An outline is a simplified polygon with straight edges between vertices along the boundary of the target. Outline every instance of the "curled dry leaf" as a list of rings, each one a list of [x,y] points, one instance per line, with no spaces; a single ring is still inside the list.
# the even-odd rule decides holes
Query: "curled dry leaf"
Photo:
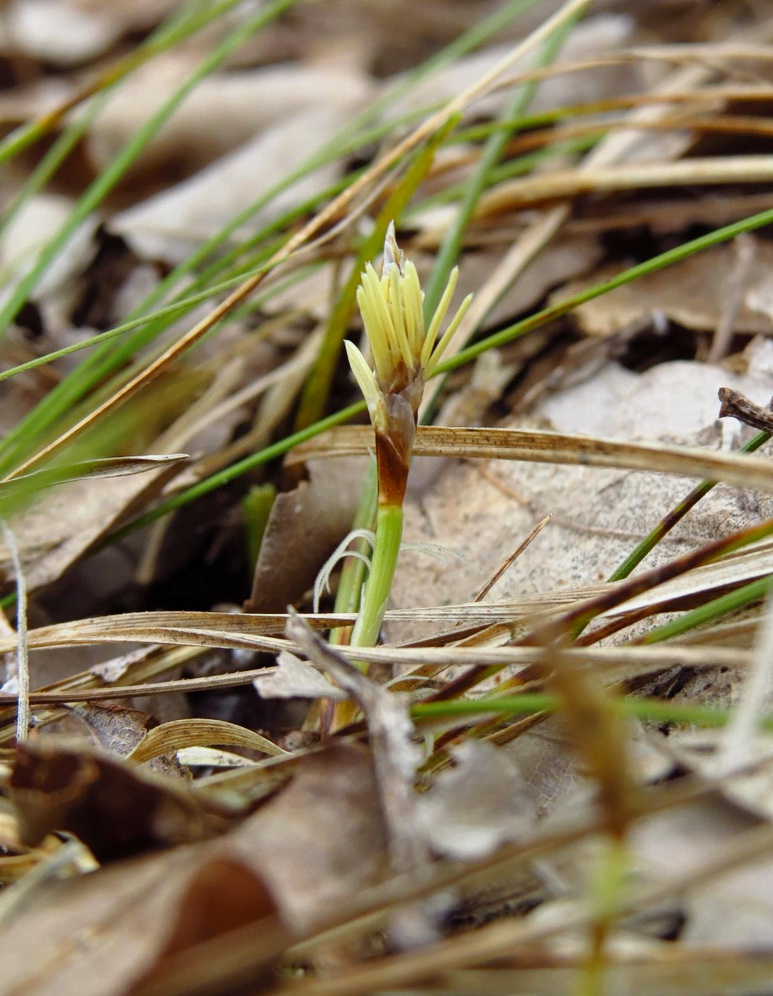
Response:
[[[267,668],[265,673],[253,679],[253,685],[260,696],[265,699],[280,698],[325,698],[341,700],[347,698],[347,693],[331,684],[310,665],[287,651],[283,651],[277,656],[277,668]]]
[[[193,718],[167,722],[145,733],[144,737],[135,744],[126,759],[138,763],[155,759],[162,755],[193,746],[205,746],[218,745],[237,746],[274,756],[281,756],[287,753],[265,737],[256,732],[234,723],[213,719]]]
[[[222,827],[222,820],[206,812],[197,797],[178,781],[142,773],[105,756],[84,750],[59,748],[48,742],[19,745],[10,783],[10,796],[17,814],[22,842],[33,847],[52,830],[68,830],[80,838],[101,862],[163,846],[197,840],[210,836]]]

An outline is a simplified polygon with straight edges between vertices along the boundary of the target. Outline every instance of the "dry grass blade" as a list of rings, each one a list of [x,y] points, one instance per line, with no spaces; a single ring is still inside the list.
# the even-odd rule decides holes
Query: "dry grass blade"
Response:
[[[184,748],[194,746],[237,746],[254,750],[273,756],[284,756],[288,753],[258,733],[232,723],[218,720],[190,719],[169,722],[150,730],[125,759],[139,764],[167,753],[173,753]]]
[[[596,167],[592,171],[560,170],[537,177],[531,177],[503,183],[483,197],[480,208],[481,216],[493,215],[527,206],[534,203],[548,200],[571,198],[586,194],[647,188],[678,187],[689,184],[702,185],[723,185],[769,183],[773,175],[773,164],[768,156],[727,156],[720,159],[694,159],[666,164],[648,163],[643,165],[627,164],[611,167]]]
[[[284,640],[270,639],[271,635],[283,633],[287,617],[283,614],[256,615],[215,612],[162,611],[145,613],[128,613],[58,624],[37,629],[30,647],[34,649],[57,646],[73,646],[93,643],[132,642],[254,648],[273,648],[286,646]],[[351,623],[352,615],[313,615],[308,617],[309,624],[322,629]],[[3,638],[0,642],[0,653],[11,649],[14,638]]]
[[[765,459],[659,444],[640,444],[531,430],[422,426],[418,429],[414,451],[417,456],[451,457],[473,459],[497,459],[632,469],[707,478],[746,488],[773,491],[773,468]],[[289,458],[294,462],[325,457],[362,454],[373,449],[373,433],[369,427],[347,427],[334,429],[296,448]]]

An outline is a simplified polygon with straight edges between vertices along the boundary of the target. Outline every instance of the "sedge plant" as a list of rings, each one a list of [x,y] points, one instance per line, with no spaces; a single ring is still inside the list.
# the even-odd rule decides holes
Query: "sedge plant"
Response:
[[[349,363],[364,397],[374,430],[377,472],[377,517],[371,565],[350,642],[352,646],[374,646],[378,639],[400,549],[403,525],[403,507],[419,409],[426,381],[433,375],[442,354],[469,306],[473,295],[466,297],[443,334],[439,333],[457,284],[458,268],[453,268],[435,313],[426,327],[423,309],[424,296],[415,266],[397,246],[393,221],[387,230],[380,276],[370,262],[365,266],[357,296],[372,360],[372,368],[358,347],[350,341],[345,342]]]

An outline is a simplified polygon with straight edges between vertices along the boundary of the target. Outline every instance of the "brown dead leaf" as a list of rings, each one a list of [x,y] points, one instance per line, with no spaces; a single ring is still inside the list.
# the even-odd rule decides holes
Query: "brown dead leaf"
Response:
[[[8,925],[0,938],[0,954],[7,969],[0,978],[1,996],[23,990],[31,996],[53,996],[71,992],[83,996],[115,996],[126,993],[148,996],[210,987],[217,992],[246,978],[256,981],[291,942],[293,933],[341,919],[348,905],[355,909],[362,890],[382,881],[388,869],[385,834],[372,762],[367,751],[360,746],[341,744],[299,760],[290,784],[253,815],[219,840],[143,856],[46,889]],[[250,933],[247,947],[240,932],[246,927]],[[208,946],[213,939],[223,940],[213,950]]]
[[[227,856],[215,855],[200,865],[189,881],[177,907],[177,916],[163,949],[148,971],[127,990],[127,996],[166,991],[172,979],[179,985],[180,975],[184,978],[188,953],[191,949],[243,927],[261,921],[265,922],[266,934],[275,942],[287,939],[287,933],[276,917],[276,909],[272,896],[262,881],[245,865]],[[265,972],[269,973],[278,953],[267,945]],[[254,985],[259,974],[253,965],[249,976]]]
[[[284,611],[288,604],[296,603],[312,585],[326,558],[349,529],[358,502],[364,468],[362,461],[343,458],[326,467],[324,463],[309,464],[309,481],[303,481],[291,491],[278,494],[273,504],[262,542],[254,576],[251,596],[245,606],[246,611],[259,613]]]
[[[10,783],[10,796],[17,814],[22,842],[33,847],[52,830],[68,830],[80,838],[100,861],[108,861],[153,848],[197,840],[210,836],[222,827],[223,822],[205,811],[196,797],[175,780],[140,772],[105,756],[88,751],[57,747],[49,741],[19,745]]]
[[[289,942],[289,934],[275,915],[275,907],[265,886],[245,864],[213,849],[214,845],[193,845],[119,864],[65,882],[48,884],[4,929],[0,942],[4,968],[0,982],[0,993],[6,996],[23,991],[30,996],[116,996],[130,992],[169,992],[170,973],[179,971],[190,951],[249,922],[261,925],[249,949],[256,976],[263,965],[268,967]],[[200,967],[196,981],[201,983],[202,972]]]
[[[344,904],[353,903],[361,889],[379,882],[389,873],[386,832],[372,759],[366,750],[353,744],[338,744],[299,761],[290,785],[228,835],[229,850],[256,872],[270,887],[285,921],[295,929],[307,930]]]
[[[82,704],[74,704],[69,707],[69,711],[79,716],[89,729],[97,747],[122,760],[132,758],[139,746],[148,738],[150,718],[146,713],[139,710],[111,704],[101,706],[94,702],[87,702]],[[160,774],[181,778],[183,772],[174,755],[174,750],[160,750],[150,756],[150,769]]]

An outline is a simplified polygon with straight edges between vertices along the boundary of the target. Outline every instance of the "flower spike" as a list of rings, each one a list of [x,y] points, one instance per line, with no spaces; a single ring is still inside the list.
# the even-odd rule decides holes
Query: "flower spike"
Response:
[[[365,398],[376,433],[378,455],[380,436],[382,444],[405,459],[404,475],[406,479],[416,421],[425,381],[433,374],[442,354],[470,304],[471,295],[465,299],[439,341],[438,334],[456,287],[459,272],[454,268],[436,311],[426,331],[423,310],[424,297],[415,265],[404,254],[397,244],[393,221],[387,230],[380,277],[370,262],[366,265],[357,296],[373,361],[373,371],[369,368],[360,350],[350,342],[345,343],[350,365]],[[380,467],[379,480],[384,480]]]
[[[402,510],[421,399],[425,382],[434,372],[441,356],[470,303],[471,296],[465,300],[439,340],[438,335],[457,283],[456,268],[451,274],[437,310],[427,330],[424,319],[424,298],[415,264],[405,258],[396,241],[392,222],[387,230],[380,276],[369,262],[365,267],[357,296],[373,363],[372,369],[356,345],[346,340],[345,346],[352,371],[365,398],[375,434],[378,487],[378,506],[373,556],[357,621],[351,635],[352,646],[372,646],[377,642],[397,560],[402,533]]]

